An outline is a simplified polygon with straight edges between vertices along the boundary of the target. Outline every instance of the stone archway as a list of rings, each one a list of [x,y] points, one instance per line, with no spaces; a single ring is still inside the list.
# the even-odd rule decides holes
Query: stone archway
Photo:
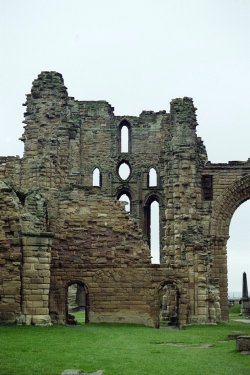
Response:
[[[239,206],[250,198],[250,176],[247,175],[237,180],[226,188],[222,192],[215,202],[211,219],[211,250],[213,258],[213,265],[212,272],[213,278],[217,279],[219,285],[222,320],[228,320],[228,302],[227,273],[227,243],[229,236],[229,229],[231,220],[234,213]]]
[[[159,286],[157,291],[158,305],[158,321],[157,328],[169,326],[173,326],[178,327],[180,326],[180,287],[179,283],[175,280],[164,280]]]
[[[82,282],[76,281],[70,281],[66,286],[66,324],[86,323],[90,322],[89,321],[89,298],[87,285]]]

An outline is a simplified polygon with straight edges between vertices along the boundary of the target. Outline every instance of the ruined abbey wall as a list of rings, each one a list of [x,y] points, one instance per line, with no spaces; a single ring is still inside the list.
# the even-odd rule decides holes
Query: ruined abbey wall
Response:
[[[171,285],[177,292],[178,325],[215,322],[227,318],[227,280],[226,247],[231,217],[238,206],[250,197],[250,162],[230,162],[226,164],[212,164],[208,162],[205,148],[196,131],[197,124],[194,105],[191,98],[175,99],[170,104],[170,113],[145,111],[138,116],[115,116],[113,108],[106,101],[79,101],[69,97],[61,75],[55,72],[42,72],[33,83],[31,93],[27,95],[24,129],[21,139],[25,145],[23,158],[0,156],[0,203],[1,207],[0,230],[0,322],[35,324],[64,323],[67,319],[67,287],[73,283],[81,283],[88,291],[88,321],[93,322],[135,322],[158,327],[162,292]],[[152,264],[150,252],[150,206],[153,201],[159,202],[160,242],[160,264]],[[124,151],[122,147],[121,135],[124,125],[128,132],[128,149]],[[130,213],[126,212],[123,203],[117,200],[125,193],[131,201]],[[125,178],[118,172],[122,163],[129,167],[129,175]],[[150,184],[150,171],[153,167],[157,176],[155,184]],[[99,175],[99,184],[93,183],[93,173],[97,168]]]

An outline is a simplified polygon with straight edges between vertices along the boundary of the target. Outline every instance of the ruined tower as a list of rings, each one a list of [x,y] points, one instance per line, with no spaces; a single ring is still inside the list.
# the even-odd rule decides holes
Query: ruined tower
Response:
[[[22,158],[0,156],[0,201],[2,214],[0,221],[0,268],[0,321],[40,324],[61,323],[67,321],[67,292],[70,285],[75,284],[85,291],[86,311],[89,322],[133,322],[159,327],[161,300],[163,293],[166,311],[174,310],[177,324],[216,322],[227,318],[227,282],[226,245],[230,220],[236,208],[250,196],[250,161],[224,164],[212,164],[208,162],[205,148],[197,133],[196,109],[191,98],[173,99],[170,105],[170,111],[144,111],[138,116],[115,116],[113,107],[105,101],[79,101],[69,96],[61,74],[54,72],[42,72],[32,84],[31,93],[27,95],[24,132],[21,139],[24,143],[24,154]],[[150,209],[155,201],[159,207],[160,264],[152,264],[150,249],[152,243],[151,226],[154,219]],[[126,211],[119,199],[124,195],[129,203]],[[175,306],[168,307],[166,298],[170,294]],[[127,134],[124,146],[123,134]]]

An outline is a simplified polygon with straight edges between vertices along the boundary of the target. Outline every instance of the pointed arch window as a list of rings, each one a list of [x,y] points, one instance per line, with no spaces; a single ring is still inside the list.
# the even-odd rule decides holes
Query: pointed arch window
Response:
[[[119,151],[122,153],[129,153],[131,150],[131,128],[129,122],[125,120],[123,120],[120,125],[119,128],[119,133],[118,137],[119,141]]]
[[[124,153],[128,153],[129,147],[129,136],[128,138],[129,132],[128,127],[125,125],[124,124],[121,128],[121,152]]]
[[[92,186],[99,187],[101,187],[101,181],[102,183],[101,179],[102,181],[101,174],[99,168],[95,168],[93,172],[92,179]]]
[[[150,168],[148,176],[148,186],[151,187],[156,187],[158,185],[157,182],[157,173],[155,169],[156,168]]]
[[[151,253],[151,260],[153,264],[159,264],[160,262],[160,218],[159,205],[158,198],[154,196],[153,196],[148,199],[148,200],[145,206],[145,230],[149,245]]]

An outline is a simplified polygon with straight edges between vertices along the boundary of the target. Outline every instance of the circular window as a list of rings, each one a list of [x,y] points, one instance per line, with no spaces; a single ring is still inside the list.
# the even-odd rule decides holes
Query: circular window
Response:
[[[124,162],[122,163],[121,163],[118,169],[118,173],[120,178],[123,180],[127,180],[131,173],[131,170],[129,165],[125,162]]]

